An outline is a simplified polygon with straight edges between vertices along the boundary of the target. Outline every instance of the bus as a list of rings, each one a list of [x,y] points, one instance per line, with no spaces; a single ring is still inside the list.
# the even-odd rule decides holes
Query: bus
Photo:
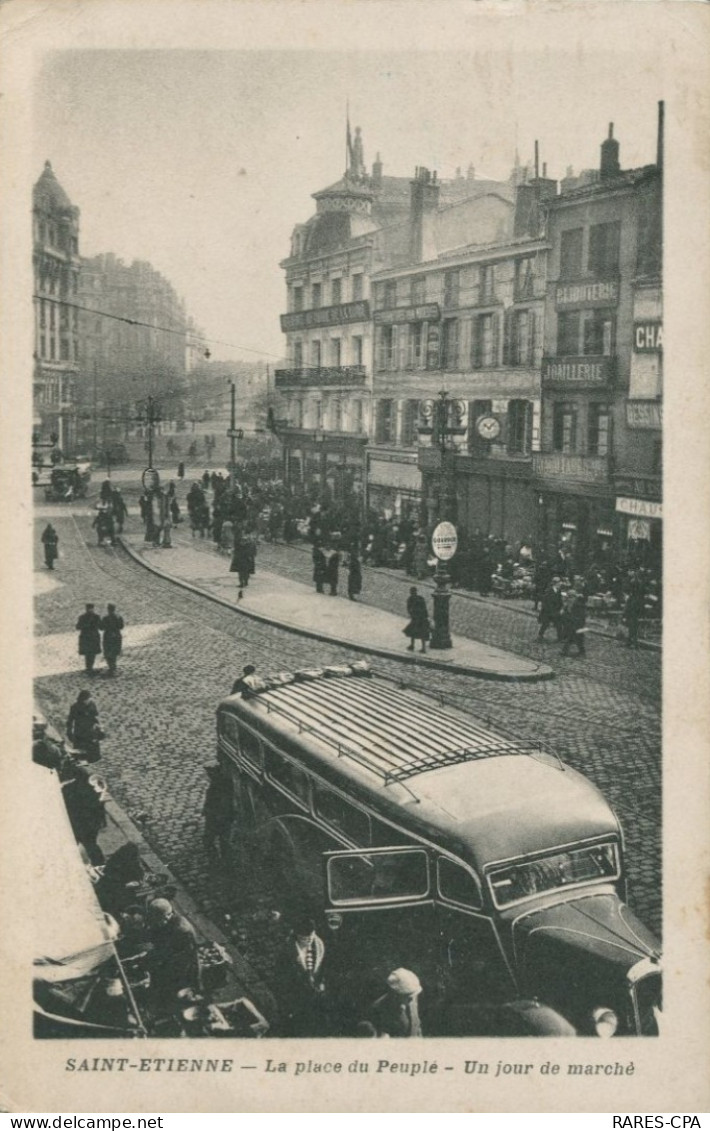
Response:
[[[578,1035],[657,1035],[661,1004],[660,943],[626,905],[623,834],[616,816],[596,785],[557,758],[502,734],[438,697],[376,675],[364,660],[339,666],[247,677],[244,692],[224,699],[217,710],[218,759],[232,780],[240,845],[255,870],[265,866],[286,907],[299,903],[319,912],[329,931],[326,945],[336,960],[343,1015],[356,1015],[393,967],[406,966],[418,972],[432,1004],[430,1030],[442,1035],[476,1031],[473,1016],[494,1003],[531,1000],[557,1013]]]

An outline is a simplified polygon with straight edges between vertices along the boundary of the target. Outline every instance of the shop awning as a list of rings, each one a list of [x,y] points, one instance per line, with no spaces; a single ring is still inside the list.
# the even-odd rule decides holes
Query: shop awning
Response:
[[[93,972],[114,955],[115,925],[106,917],[99,904],[71,828],[57,774],[40,766],[33,766],[34,789],[32,834],[28,841],[35,849],[32,863],[34,963],[34,976],[48,982],[62,982],[83,977]]]

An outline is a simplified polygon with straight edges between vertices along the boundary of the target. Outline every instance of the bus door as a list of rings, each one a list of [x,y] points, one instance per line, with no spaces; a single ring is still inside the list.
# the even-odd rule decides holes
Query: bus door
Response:
[[[428,850],[418,847],[386,847],[374,849],[342,850],[324,854],[324,884],[327,895],[326,922],[329,929],[326,945],[330,954],[331,986],[340,1002],[338,1014],[352,1024],[368,1016],[367,1011],[377,997],[385,992],[387,975],[401,966],[411,969],[418,975],[428,994],[433,992],[437,983],[438,951],[433,893],[433,874]]]

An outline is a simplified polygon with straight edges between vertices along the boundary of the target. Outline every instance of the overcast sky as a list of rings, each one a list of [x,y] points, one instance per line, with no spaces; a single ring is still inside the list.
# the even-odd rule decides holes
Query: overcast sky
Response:
[[[416,165],[427,165],[445,178],[472,162],[480,176],[508,177],[517,143],[522,159],[531,158],[536,138],[551,176],[596,165],[609,122],[614,122],[624,168],[655,161],[657,100],[664,97],[662,73],[650,54],[549,50],[517,56],[473,49],[465,53],[442,52],[218,51],[58,51],[46,56],[34,92],[34,152],[37,177],[47,158],[72,201],[81,209],[80,251],[87,256],[110,250],[126,260],[147,259],[169,279],[206,335],[215,357],[250,358],[248,347],[271,361],[284,354],[278,316],[285,308],[285,290],[279,261],[287,255],[292,225],[306,220],[314,209],[311,193],[340,178],[345,165],[345,106],[349,98],[351,126],[361,125],[368,168],[379,150],[387,174],[411,176]]]

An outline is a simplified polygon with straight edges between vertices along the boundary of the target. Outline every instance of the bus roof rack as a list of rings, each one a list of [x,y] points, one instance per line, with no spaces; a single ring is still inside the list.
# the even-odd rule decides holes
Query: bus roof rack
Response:
[[[279,715],[295,726],[299,732],[309,734],[331,747],[339,757],[345,757],[377,775],[387,785],[400,784],[422,773],[462,763],[507,755],[531,755],[531,749],[517,741],[499,734],[465,712],[439,709],[434,714],[422,698],[422,691],[413,688],[403,694],[395,681],[354,679],[353,676],[369,676],[373,673],[365,661],[279,674],[272,677],[247,677],[247,700],[259,701],[267,712]]]

